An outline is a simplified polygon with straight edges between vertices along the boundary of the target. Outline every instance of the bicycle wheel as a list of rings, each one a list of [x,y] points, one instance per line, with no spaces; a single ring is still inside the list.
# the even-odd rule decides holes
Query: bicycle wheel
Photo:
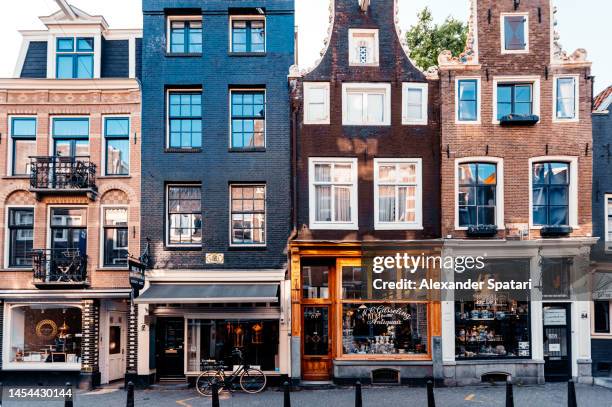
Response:
[[[246,368],[240,376],[240,385],[243,391],[253,394],[261,392],[265,388],[267,380],[266,376],[261,370],[253,368]]]
[[[209,397],[212,396],[212,384],[216,382],[217,383],[219,392],[221,392],[223,384],[223,377],[218,371],[215,375],[201,374],[198,378],[196,382],[196,389],[200,395]]]

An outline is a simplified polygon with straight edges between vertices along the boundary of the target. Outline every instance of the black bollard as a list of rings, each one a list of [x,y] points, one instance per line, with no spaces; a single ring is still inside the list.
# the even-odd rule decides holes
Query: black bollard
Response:
[[[127,394],[126,407],[134,407],[134,386],[133,382],[129,381],[127,385]]]
[[[218,384],[216,380],[212,383],[211,389],[212,387],[212,407],[220,407],[219,401]]]
[[[513,388],[512,382],[510,378],[509,377],[506,383],[506,407],[514,407]]]
[[[427,406],[430,407],[435,407],[435,401],[434,394],[433,383],[430,379],[427,383]]]
[[[283,406],[286,407],[291,407],[290,390],[290,386],[288,382],[286,380],[283,384],[284,399],[284,403]]]
[[[72,387],[70,382],[67,382],[65,386],[66,388],[66,392],[64,398],[64,407],[72,407],[74,406],[73,401],[73,392]]]
[[[362,395],[361,382],[359,381],[357,381],[355,385],[355,407],[362,407]]]
[[[574,381],[570,379],[568,383],[568,407],[577,407],[577,401],[576,394],[575,385]]]
[[[3,390],[3,385],[0,381],[0,407],[2,406],[2,402]]]

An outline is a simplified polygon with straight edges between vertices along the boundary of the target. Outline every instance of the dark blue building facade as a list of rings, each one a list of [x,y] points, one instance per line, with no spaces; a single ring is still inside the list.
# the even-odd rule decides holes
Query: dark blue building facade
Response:
[[[294,13],[292,0],[173,1],[143,0],[144,30],[142,45],[143,110],[142,119],[142,237],[149,240],[152,268],[147,288],[139,299],[141,316],[147,320],[146,331],[139,333],[139,344],[148,343],[149,350],[140,346],[139,375],[150,378],[179,377],[188,379],[200,368],[199,359],[230,360],[230,348],[240,348],[248,362],[278,376],[287,373],[285,311],[283,302],[288,294],[286,283],[287,243],[290,231],[291,146],[287,74],[294,61]]]

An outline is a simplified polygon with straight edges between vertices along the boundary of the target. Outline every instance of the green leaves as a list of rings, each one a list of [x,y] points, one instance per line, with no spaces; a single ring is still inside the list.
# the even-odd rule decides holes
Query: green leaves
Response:
[[[445,50],[450,50],[455,57],[464,51],[467,38],[468,26],[462,22],[450,16],[440,25],[434,24],[432,14],[428,7],[426,7],[418,13],[418,21],[416,25],[412,26],[406,35],[407,41],[410,51],[410,57],[416,63],[419,68],[425,70],[438,64],[437,59],[439,54]]]

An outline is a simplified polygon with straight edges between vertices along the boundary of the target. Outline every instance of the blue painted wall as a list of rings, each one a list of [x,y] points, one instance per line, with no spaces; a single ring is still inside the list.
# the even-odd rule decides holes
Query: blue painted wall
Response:
[[[29,43],[28,48],[20,76],[22,78],[46,78],[47,66],[47,41],[33,41]]]
[[[101,73],[101,77],[118,78],[129,77],[129,40],[107,40],[103,39],[102,42]]]
[[[290,125],[287,73],[294,60],[294,16],[292,0],[229,1],[213,0],[204,2],[192,0],[143,0],[144,32],[142,47],[143,106],[142,127],[142,237],[151,239],[154,268],[230,268],[234,269],[277,268],[285,265],[287,257],[285,252],[290,225]],[[267,185],[267,245],[265,249],[229,248],[229,186],[230,182],[261,182]],[[198,182],[202,184],[203,242],[201,250],[165,248],[165,184],[172,182]],[[266,113],[266,149],[262,152],[229,152],[229,88],[233,86],[265,86],[267,102]],[[203,89],[202,151],[194,153],[177,153],[165,152],[166,128],[166,87],[197,86]],[[232,56],[228,54],[230,8],[264,8],[266,15],[266,41],[267,53],[263,56]],[[203,15],[203,55],[188,57],[166,56],[166,13],[180,14],[182,10]],[[225,253],[225,264],[210,266],[205,265],[204,256],[209,253]]]

